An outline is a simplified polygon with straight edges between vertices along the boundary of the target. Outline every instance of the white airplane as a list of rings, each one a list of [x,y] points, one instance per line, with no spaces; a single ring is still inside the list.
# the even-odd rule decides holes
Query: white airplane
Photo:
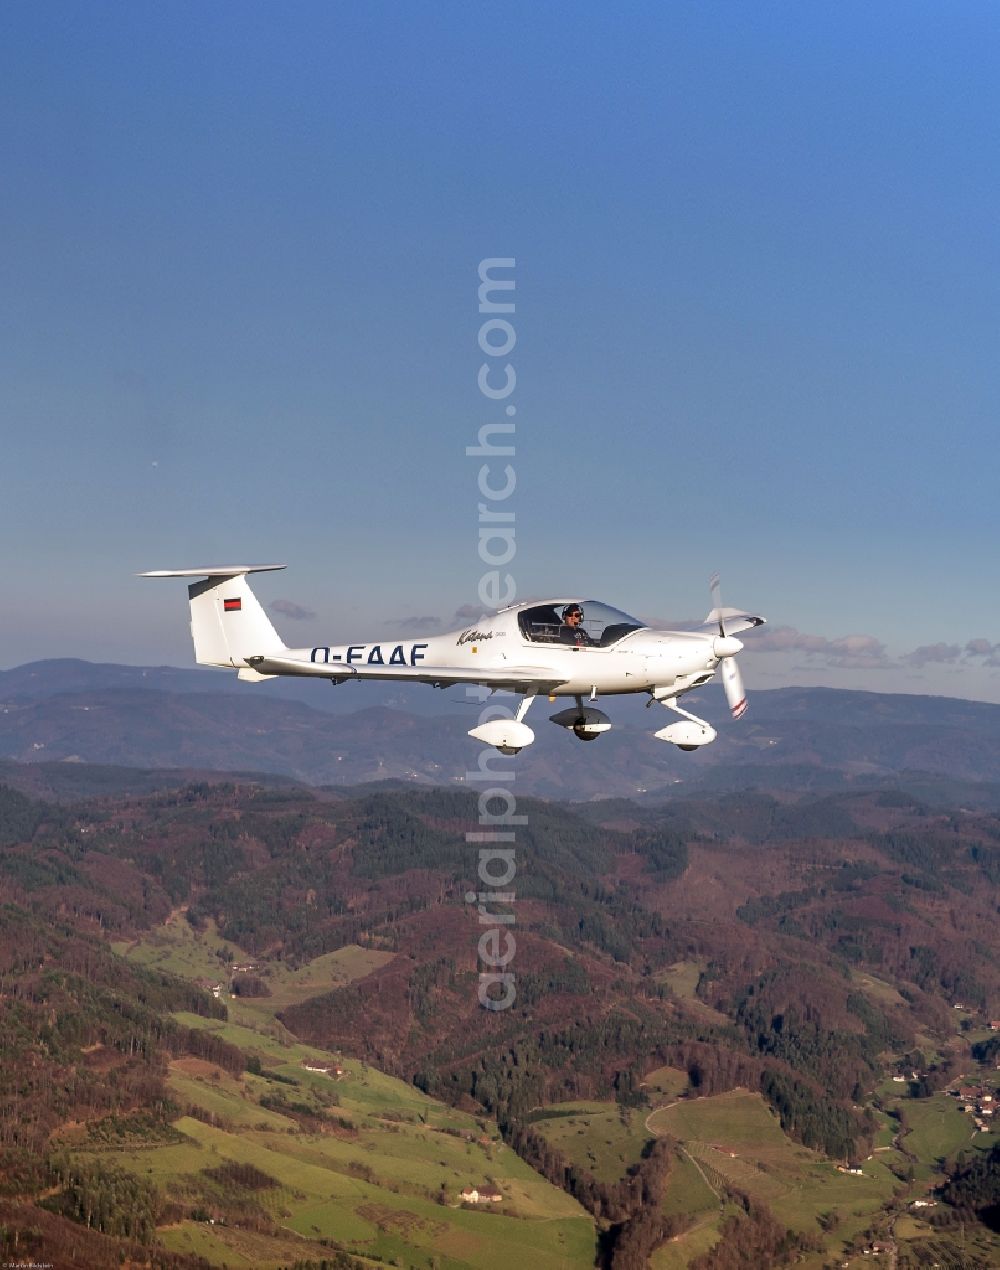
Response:
[[[442,635],[294,649],[284,645],[247,582],[248,574],[283,569],[283,564],[149,571],[138,576],[201,578],[189,587],[191,626],[197,664],[236,670],[240,679],[255,682],[281,675],[323,678],[335,684],[366,679],[421,682],[440,687],[467,683],[523,695],[512,717],[490,719],[468,734],[506,754],[516,753],[535,739],[523,718],[537,696],[572,697],[576,704],[551,716],[550,720],[584,740],[593,740],[611,728],[609,717],[593,705],[600,695],[643,694],[682,717],[654,734],[688,752],[713,741],[717,734],[708,723],[678,706],[677,698],[711,680],[719,668],[733,719],[739,719],[748,707],[735,657],[744,647],[734,634],[762,625],[766,619],[720,605],[718,576],[711,583],[714,605],[700,632],[656,630],[603,602],[561,599],[515,604],[467,628]]]

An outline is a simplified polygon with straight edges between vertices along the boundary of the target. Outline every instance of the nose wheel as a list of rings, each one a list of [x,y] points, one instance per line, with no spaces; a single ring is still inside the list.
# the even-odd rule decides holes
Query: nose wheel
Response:
[[[662,728],[654,733],[656,738],[669,742],[681,750],[691,752],[715,740],[717,735],[715,729],[703,719],[683,709],[672,699],[664,699],[656,697],[655,690],[647,704],[647,708],[657,701],[665,708],[682,717],[679,721]]]
[[[578,694],[575,698],[576,706],[559,712],[549,718],[552,722],[572,732],[580,741],[592,741],[611,728],[611,723],[607,715],[592,706],[584,706],[582,695]],[[596,689],[591,694],[591,701],[596,700]]]

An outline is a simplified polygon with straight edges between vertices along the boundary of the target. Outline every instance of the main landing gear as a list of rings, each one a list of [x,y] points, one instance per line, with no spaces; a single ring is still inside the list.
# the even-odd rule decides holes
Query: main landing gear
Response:
[[[674,699],[657,696],[657,690],[653,689],[650,694],[650,699],[646,704],[648,708],[656,702],[682,717],[682,719],[655,732],[656,738],[672,743],[680,749],[686,751],[693,751],[715,740],[717,734],[710,724],[678,706]]]
[[[469,735],[494,747],[503,754],[508,755],[516,754],[525,746],[534,742],[534,732],[522,721],[537,694],[533,693],[526,696],[521,702],[513,719],[500,718],[491,720],[469,731]]]
[[[717,733],[709,723],[679,706],[671,694],[673,690],[652,688],[650,692],[647,708],[657,703],[679,716],[679,720],[655,732],[655,738],[669,742],[684,751],[693,751],[716,740]],[[530,693],[522,699],[513,718],[492,719],[469,731],[469,735],[495,748],[504,755],[514,755],[535,740],[534,731],[524,723],[524,718],[538,694]],[[592,741],[612,727],[609,717],[591,704],[584,705],[582,693],[574,696],[575,706],[550,716],[552,722],[572,732],[579,740]],[[591,691],[590,702],[597,700],[597,689]]]

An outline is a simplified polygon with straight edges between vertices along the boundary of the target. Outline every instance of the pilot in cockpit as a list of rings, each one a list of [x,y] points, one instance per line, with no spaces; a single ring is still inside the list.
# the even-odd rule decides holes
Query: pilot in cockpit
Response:
[[[579,603],[571,603],[562,610],[562,624],[559,630],[560,642],[576,646],[589,646],[594,643],[588,632],[582,626],[583,610]]]

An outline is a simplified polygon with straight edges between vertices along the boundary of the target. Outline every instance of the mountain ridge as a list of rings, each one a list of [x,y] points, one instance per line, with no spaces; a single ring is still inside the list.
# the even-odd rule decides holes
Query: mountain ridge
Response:
[[[335,712],[323,704],[338,693],[325,693],[316,685],[294,685],[300,696],[281,696],[194,670],[125,667],[67,660],[33,663],[0,673],[0,757],[26,762],[70,760],[94,765],[268,772],[313,785],[346,786],[389,779],[460,787],[478,766],[479,745],[466,735],[476,716],[474,705],[441,700],[448,712],[430,715],[360,696],[341,699],[365,702],[358,709]],[[722,693],[704,689],[687,699],[719,728],[719,740],[695,754],[681,754],[650,735],[660,718],[644,711],[642,699],[616,698],[611,706],[615,729],[593,745],[582,745],[563,730],[546,725],[544,701],[532,707],[536,742],[514,761],[519,790],[537,796],[578,800],[613,796],[636,797],[729,783],[775,779],[797,767],[800,779],[849,782],[919,770],[965,781],[992,781],[1000,770],[1000,706],[951,698],[824,688],[781,688],[756,691],[748,717],[736,724],[727,719]]]

